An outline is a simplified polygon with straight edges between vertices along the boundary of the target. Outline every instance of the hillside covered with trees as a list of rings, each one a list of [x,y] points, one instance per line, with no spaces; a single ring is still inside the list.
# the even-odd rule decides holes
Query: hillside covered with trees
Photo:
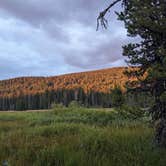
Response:
[[[128,76],[124,75],[125,67],[120,67],[118,68],[113,68],[94,71],[77,73],[51,77],[27,77],[17,78],[6,80],[0,81],[0,110],[13,110],[36,109],[42,109],[49,108],[52,103],[62,103],[67,106],[71,101],[75,100],[87,106],[98,106],[109,107],[111,106],[110,99],[109,100],[111,90],[118,86],[124,91],[125,89],[125,84],[128,80]]]

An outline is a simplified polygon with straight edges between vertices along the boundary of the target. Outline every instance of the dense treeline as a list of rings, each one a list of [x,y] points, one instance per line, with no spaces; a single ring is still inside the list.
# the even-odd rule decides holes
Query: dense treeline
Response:
[[[43,109],[47,109],[51,108],[52,104],[56,103],[56,104],[60,103],[66,106],[68,106],[72,101],[76,101],[81,105],[85,107],[116,107],[122,105],[126,103],[129,105],[145,107],[152,101],[147,94],[143,93],[123,93],[120,87],[115,87],[115,89],[109,91],[109,93],[105,93],[90,91],[86,94],[83,89],[79,88],[74,90],[68,90],[60,89],[56,91],[45,91],[45,93],[37,93],[33,95],[25,95],[23,94],[18,97],[1,97],[0,100],[0,110],[28,110]]]
[[[121,67],[119,68],[114,68],[95,71],[78,73],[52,77],[25,77],[6,80],[0,82],[0,110],[25,110],[42,109],[46,109],[50,108],[53,103],[61,103],[66,106],[72,101],[74,100],[87,107],[112,107],[123,104],[124,100],[128,101],[133,104],[133,97],[130,97],[124,93],[125,91],[125,85],[126,81],[129,81],[126,75],[124,75],[125,67]],[[124,99],[124,95],[129,97]]]
[[[87,107],[93,106],[96,107],[111,107],[111,103],[110,94],[108,94],[96,92],[91,91],[87,93],[84,92],[83,89],[79,88],[80,89],[70,90],[63,90],[63,89],[56,91],[47,91],[44,93],[39,94],[39,93],[32,95],[25,95],[23,94],[18,97],[14,97],[12,98],[6,97],[0,98],[0,110],[25,110],[42,109],[46,109],[50,108],[53,103],[61,103],[66,106],[68,106],[70,102],[74,100]]]

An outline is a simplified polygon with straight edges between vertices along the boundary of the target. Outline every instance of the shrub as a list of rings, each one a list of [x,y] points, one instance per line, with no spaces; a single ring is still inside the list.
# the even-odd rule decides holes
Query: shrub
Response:
[[[140,107],[134,106],[123,105],[117,110],[122,114],[124,114],[122,115],[130,118],[137,119],[145,116],[146,111],[139,108]]]
[[[71,101],[68,107],[71,108],[80,108],[81,106],[82,105],[78,102],[74,100],[75,101]]]
[[[59,111],[63,111],[66,107],[61,103],[59,104],[53,103],[51,106],[52,110],[55,112]]]
[[[113,107],[118,107],[122,105],[123,103],[124,105],[124,99],[123,94],[120,88],[121,87],[116,86],[111,92],[111,103]]]

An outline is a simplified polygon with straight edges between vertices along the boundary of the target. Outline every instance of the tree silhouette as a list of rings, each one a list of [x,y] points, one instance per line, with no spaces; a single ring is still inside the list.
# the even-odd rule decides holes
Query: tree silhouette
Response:
[[[131,77],[137,77],[138,81],[135,87],[139,87],[143,90],[150,91],[155,98],[155,103],[153,107],[151,112],[154,119],[156,123],[156,135],[155,140],[157,144],[161,145],[166,147],[166,1],[164,0],[118,0],[111,2],[110,6],[100,13],[97,19],[97,31],[100,25],[107,29],[107,21],[105,17],[107,13],[112,7],[118,3],[121,3],[122,7],[122,11],[118,13],[116,11],[119,20],[123,21],[127,30],[129,36],[134,38],[139,37],[139,42],[131,43],[127,45],[123,46],[123,55],[127,57],[127,61],[128,65],[133,67],[137,67],[137,70],[127,71],[126,70],[126,74]]]

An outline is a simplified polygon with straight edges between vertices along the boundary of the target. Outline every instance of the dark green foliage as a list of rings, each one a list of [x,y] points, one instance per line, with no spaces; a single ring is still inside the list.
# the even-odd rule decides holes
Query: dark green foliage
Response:
[[[146,72],[148,72],[148,75],[145,81],[141,82],[144,87],[149,88],[149,90],[155,98],[155,104],[152,111],[153,119],[156,121],[160,120],[161,122],[160,132],[157,131],[159,139],[155,138],[158,144],[165,144],[161,140],[164,134],[166,125],[164,126],[166,122],[166,100],[164,101],[159,98],[162,96],[166,89],[165,85],[166,81],[166,27],[166,1],[162,0],[162,1],[152,1],[128,0],[124,12],[119,14],[119,18],[125,22],[125,25],[128,31],[128,35],[132,37],[138,36],[142,38],[141,42],[132,44],[127,44],[129,45],[123,47],[124,49],[123,55],[129,57],[128,63],[131,65],[136,65],[140,66],[140,70],[135,73],[131,72],[128,74],[134,75],[138,76],[137,77],[141,76]],[[142,87],[143,91],[145,89]]]
[[[80,108],[81,106],[81,104],[79,102],[75,101],[71,101],[68,107],[71,108]]]
[[[152,116],[155,121],[159,121],[160,123],[159,127],[156,128],[156,143],[160,145],[166,145],[166,139],[165,133],[166,129],[166,100],[161,100],[162,96],[166,93],[166,35],[166,0],[115,0],[112,4],[99,15],[98,19],[105,28],[106,23],[107,23],[104,17],[111,7],[112,7],[119,2],[121,2],[123,8],[121,12],[117,13],[119,20],[123,21],[128,32],[128,36],[137,38],[136,42],[130,43],[127,45],[123,46],[123,55],[127,57],[127,61],[128,65],[135,67],[140,67],[133,71],[134,70],[125,72],[129,77],[133,76],[138,78],[137,86],[136,84],[135,87],[139,87],[142,91],[150,91],[155,98],[155,102],[152,109]],[[146,79],[142,79],[142,76],[147,73]],[[164,139],[165,141],[160,141]],[[133,84],[130,85],[133,86]]]
[[[132,119],[139,119],[147,116],[146,111],[145,110],[140,108],[141,107],[135,106],[122,105],[118,110],[123,116],[130,117]]]
[[[23,95],[19,97],[0,98],[0,110],[30,110],[43,109],[47,109],[51,108],[52,104],[56,103],[59,104],[64,104],[62,105],[67,106],[73,101],[75,101],[81,105],[83,105],[87,107],[109,107],[111,106],[110,93],[106,94],[92,91],[90,91],[87,93],[84,92],[83,89],[79,88],[80,89],[70,90],[66,90],[62,89],[55,91],[48,91],[48,90],[44,93],[39,94],[39,93],[32,95]]]
[[[116,86],[111,92],[111,103],[113,107],[120,107],[124,102],[124,95],[123,97],[124,93],[123,95],[121,88],[120,90],[120,87]]]
[[[63,109],[64,107],[64,106],[61,102],[60,104],[52,103],[51,105],[51,109],[58,109],[56,110],[60,109]]]
[[[25,110],[25,108],[26,108],[24,99],[20,98],[16,101],[16,110],[19,111]]]
[[[135,106],[139,107],[143,109],[150,110],[150,109],[154,103],[155,101],[154,102],[154,97],[152,96],[150,92],[138,91],[140,92],[134,91],[128,91],[125,95],[125,101],[127,105],[131,106]]]

